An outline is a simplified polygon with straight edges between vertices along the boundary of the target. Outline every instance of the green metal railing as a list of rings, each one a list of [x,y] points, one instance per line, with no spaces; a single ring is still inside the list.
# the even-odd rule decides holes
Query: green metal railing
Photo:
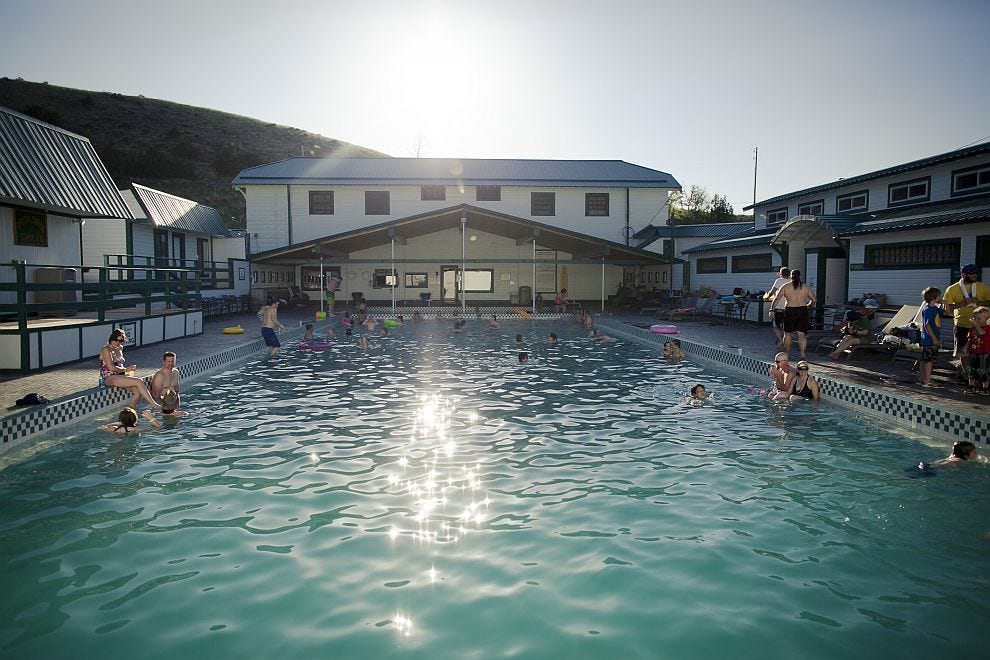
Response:
[[[215,261],[204,261],[192,259],[179,259],[123,254],[104,254],[104,267],[111,269],[117,279],[133,279],[139,276],[138,271],[155,269],[157,279],[164,279],[168,271],[178,269],[193,275],[198,274],[202,290],[229,289],[234,288],[234,259],[229,259],[225,262]]]

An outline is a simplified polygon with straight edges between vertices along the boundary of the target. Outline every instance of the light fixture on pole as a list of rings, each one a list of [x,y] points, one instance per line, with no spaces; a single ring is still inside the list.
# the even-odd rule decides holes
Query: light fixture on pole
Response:
[[[465,275],[466,269],[465,246],[466,225],[467,221],[467,214],[466,210],[462,210],[461,215],[462,243],[462,258],[461,281],[462,314],[466,313],[466,301],[465,294],[466,288]]]

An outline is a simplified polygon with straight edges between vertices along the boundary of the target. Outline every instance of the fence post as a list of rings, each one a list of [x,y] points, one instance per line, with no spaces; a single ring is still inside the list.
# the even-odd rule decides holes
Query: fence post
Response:
[[[29,371],[30,367],[30,337],[28,332],[27,317],[26,264],[22,261],[15,261],[14,266],[16,275],[17,291],[17,302],[18,308],[17,313],[20,344],[21,362],[21,371]]]
[[[100,286],[98,294],[98,300],[99,304],[97,309],[98,321],[102,323],[105,321],[106,315],[107,285],[109,278],[109,267],[105,267],[99,269],[99,280]]]

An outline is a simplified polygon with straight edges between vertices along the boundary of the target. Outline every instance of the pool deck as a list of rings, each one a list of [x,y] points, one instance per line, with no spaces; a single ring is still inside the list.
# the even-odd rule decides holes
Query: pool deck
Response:
[[[813,353],[814,342],[809,342],[808,358],[812,365],[812,373],[854,385],[907,398],[919,404],[969,417],[985,418],[988,414],[990,398],[969,394],[945,372],[939,388],[925,389],[913,383],[914,376],[906,365],[891,366],[889,359],[862,352],[851,362],[834,362],[825,354]],[[178,366],[206,358],[259,339],[257,318],[250,314],[242,314],[204,322],[204,333],[144,347],[125,350],[127,364],[137,364],[139,375],[150,376],[160,365],[164,350],[176,351]],[[23,414],[38,407],[15,407],[15,401],[29,393],[37,392],[55,403],[98,392],[96,358],[28,374],[0,374],[0,418]],[[736,325],[713,325],[711,319],[679,321],[680,338],[715,348],[724,348],[761,361],[770,362],[777,351],[772,331],[766,326]],[[606,311],[599,318],[608,325],[647,327],[653,320],[633,314]],[[280,310],[280,318],[289,329],[296,329],[304,322],[312,320],[312,310]],[[222,328],[240,323],[246,329],[244,335],[224,335]],[[479,322],[472,312],[465,317],[470,323],[487,322],[487,315]],[[567,317],[556,319],[556,323],[574,323]],[[371,309],[374,316],[381,316],[382,310]],[[796,362],[796,345],[791,353]]]

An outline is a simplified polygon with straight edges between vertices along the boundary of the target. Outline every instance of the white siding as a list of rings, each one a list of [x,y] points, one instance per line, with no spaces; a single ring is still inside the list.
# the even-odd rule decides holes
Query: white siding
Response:
[[[83,264],[92,267],[100,267],[104,265],[104,254],[123,254],[127,253],[126,244],[126,220],[120,219],[105,219],[89,218],[83,228]]]
[[[154,228],[147,225],[141,225],[135,224],[133,227],[133,254],[139,256],[154,257]]]
[[[47,229],[48,247],[38,247],[15,245],[13,239],[13,208],[0,206],[0,236],[5,237],[0,242],[0,263],[9,265],[12,260],[21,260],[29,264],[42,265],[46,264],[68,266],[81,264],[79,233],[79,223],[74,219],[51,214],[47,214]],[[4,267],[0,269],[0,282],[16,282],[16,271],[12,268]],[[5,303],[16,303],[16,292],[0,292],[0,300]],[[28,282],[34,282],[34,268],[29,268],[25,271]]]
[[[921,298],[921,291],[928,286],[935,286],[943,290],[952,283],[950,268],[936,269],[900,270],[854,270],[849,273],[849,298],[859,298],[866,291],[887,294],[887,305],[918,304]],[[864,264],[865,246],[879,244],[887,245],[905,242],[930,241],[951,238],[961,238],[960,266],[975,262],[976,237],[990,235],[990,222],[956,227],[929,228],[922,231],[890,233],[853,237],[850,242],[849,264]]]
[[[779,255],[767,246],[757,246],[735,250],[709,251],[691,255],[690,259],[691,277],[691,291],[696,291],[703,287],[709,287],[722,296],[731,294],[736,287],[740,288],[744,291],[756,292],[769,290],[777,276],[777,272],[781,266]],[[732,273],[732,256],[762,254],[768,251],[772,253],[772,269],[764,273]],[[702,258],[716,258],[726,256],[728,273],[697,273],[697,259]]]
[[[494,202],[477,202],[475,187],[446,186],[446,199],[441,201],[422,201],[420,186],[310,186],[294,185],[291,190],[292,235],[290,240],[285,186],[247,186],[247,228],[252,237],[252,252],[259,252],[403,218],[463,204],[467,204],[625,244],[626,188],[531,188],[502,186],[502,200]],[[629,193],[631,234],[652,223],[660,225],[667,224],[669,210],[667,189],[631,189]],[[334,194],[334,213],[330,215],[309,215],[309,192],[314,190],[331,190]],[[365,215],[365,191],[384,190],[390,193],[390,215]],[[531,192],[551,192],[555,194],[555,216],[531,216]],[[605,217],[585,217],[585,194],[589,192],[609,194],[609,215]]]

